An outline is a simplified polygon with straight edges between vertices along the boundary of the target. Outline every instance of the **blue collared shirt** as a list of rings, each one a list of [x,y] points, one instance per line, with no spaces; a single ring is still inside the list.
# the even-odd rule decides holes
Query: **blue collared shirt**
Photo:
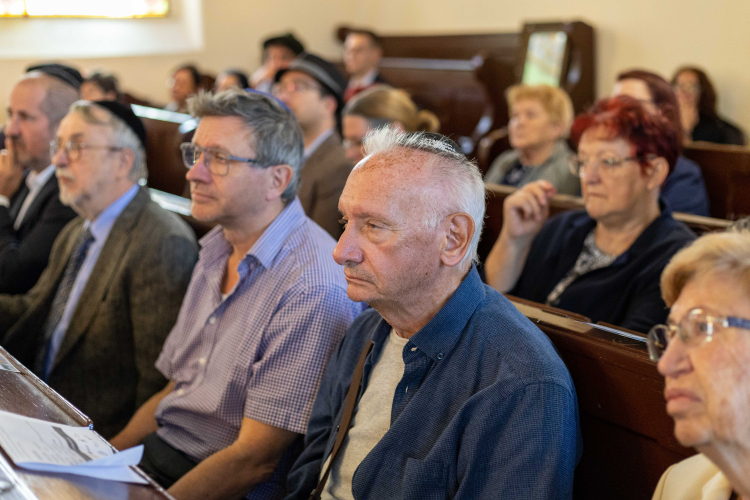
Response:
[[[155,416],[160,426],[157,435],[198,462],[236,442],[244,417],[304,435],[323,369],[347,329],[363,306],[348,299],[343,269],[331,258],[335,240],[305,215],[299,200],[295,198],[263,233],[238,266],[239,280],[235,288],[224,298],[221,292],[221,284],[232,248],[219,225],[201,239],[201,251],[177,321],[155,366],[175,384],[175,390],[160,401]],[[281,462],[273,479],[253,490],[249,498],[270,498],[270,492],[279,491],[290,464]]]
[[[110,232],[118,217],[139,191],[139,185],[134,185],[104,210],[94,221],[86,220],[83,225],[83,229],[89,228],[94,239],[90,245],[83,263],[78,273],[61,318],[51,337],[50,344],[45,364],[47,371],[44,375],[44,379],[47,379],[55,358],[62,342],[76,308],[78,302]]]
[[[500,294],[482,283],[474,267],[441,310],[403,348],[405,370],[392,401],[390,429],[360,464],[353,477],[352,490],[355,499],[533,499],[571,498],[574,470],[581,452],[577,402],[572,380],[548,338]],[[317,484],[322,465],[331,452],[352,373],[362,350],[372,338],[374,347],[367,360],[363,374],[362,393],[367,390],[368,379],[391,328],[375,310],[367,310],[354,322],[328,366],[316,399],[305,440],[305,449],[288,476],[288,499],[306,499]]]

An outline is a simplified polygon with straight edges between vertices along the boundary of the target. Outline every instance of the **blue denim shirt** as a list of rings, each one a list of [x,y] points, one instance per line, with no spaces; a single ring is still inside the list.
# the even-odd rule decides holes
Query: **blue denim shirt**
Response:
[[[572,498],[573,473],[581,452],[577,402],[572,380],[548,338],[519,312],[506,298],[482,283],[474,267],[441,310],[404,347],[405,372],[395,392],[391,410],[391,427],[355,471],[352,488],[355,499],[557,499]],[[392,328],[375,310],[367,310],[354,321],[327,368],[315,402],[305,438],[305,449],[288,476],[288,499],[306,499],[317,484],[321,469],[332,448],[350,380],[361,351],[372,337],[375,345],[365,364],[362,394],[366,389],[373,366]]]

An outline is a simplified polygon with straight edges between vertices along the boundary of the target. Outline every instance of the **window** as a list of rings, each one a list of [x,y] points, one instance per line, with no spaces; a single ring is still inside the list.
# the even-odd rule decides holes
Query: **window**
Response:
[[[162,17],[167,14],[169,7],[169,0],[33,0],[0,0],[0,17],[86,17],[109,18],[158,17]]]

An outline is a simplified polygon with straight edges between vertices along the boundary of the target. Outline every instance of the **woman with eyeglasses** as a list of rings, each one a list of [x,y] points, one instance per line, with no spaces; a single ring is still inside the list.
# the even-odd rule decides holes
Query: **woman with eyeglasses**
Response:
[[[716,109],[717,97],[714,87],[706,73],[697,67],[686,66],[680,68],[676,71],[671,83],[678,101],[681,121],[686,141],[702,141],[723,144],[745,145],[745,136],[743,131],[735,125],[719,117]]]
[[[653,496],[655,500],[709,499],[713,500],[750,499],[750,234],[720,233],[704,236],[674,256],[664,271],[661,281],[661,289],[665,301],[671,308],[667,325],[658,325],[649,332],[648,343],[650,353],[665,381],[666,411],[675,421],[674,434],[683,446],[695,448],[699,454],[672,466],[664,473]]]
[[[549,201],[556,191],[549,182],[539,180],[523,187],[505,199],[502,231],[485,263],[486,277],[489,284],[499,291],[587,316],[594,321],[602,321],[644,333],[666,318],[666,309],[659,290],[659,278],[670,257],[695,238],[687,226],[673,219],[670,211],[659,195],[661,186],[680,153],[677,133],[664,118],[646,111],[641,103],[630,97],[622,96],[600,101],[588,112],[577,117],[570,133],[579,151],[571,160],[571,172],[580,177],[585,210],[565,212],[549,219]]]

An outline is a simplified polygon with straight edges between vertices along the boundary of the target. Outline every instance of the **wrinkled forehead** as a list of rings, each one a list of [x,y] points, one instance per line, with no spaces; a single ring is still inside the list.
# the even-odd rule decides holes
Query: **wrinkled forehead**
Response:
[[[85,119],[81,111],[73,110],[66,115],[61,122],[57,132],[57,138],[67,140],[74,137],[79,139],[97,137],[109,137],[114,134],[112,126],[112,115],[106,110],[96,106],[92,106],[88,109],[93,119],[100,123],[93,123]]]

